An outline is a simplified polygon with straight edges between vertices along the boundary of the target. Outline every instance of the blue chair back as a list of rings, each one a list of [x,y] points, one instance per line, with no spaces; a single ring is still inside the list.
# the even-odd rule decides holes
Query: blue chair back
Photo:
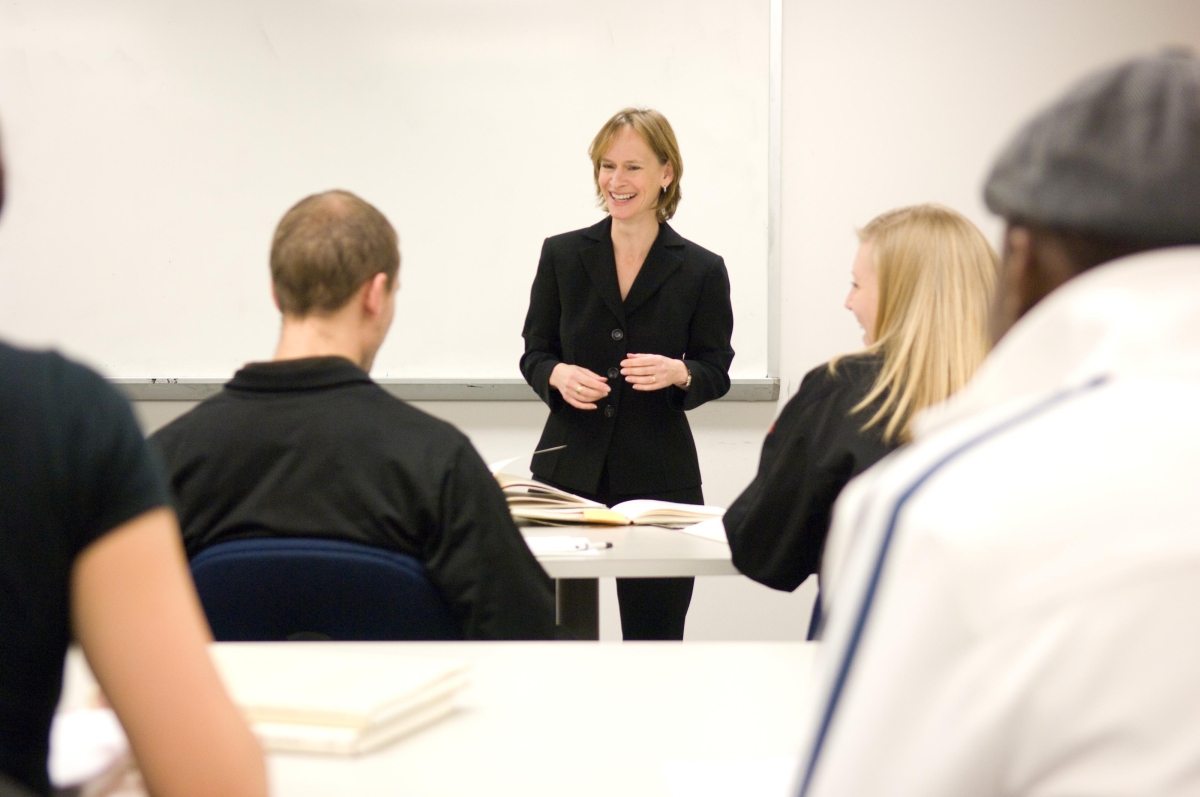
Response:
[[[201,552],[191,560],[191,572],[216,641],[271,641],[303,639],[358,640],[461,640],[461,627],[426,574],[423,565],[412,556],[349,542],[304,538],[256,538],[221,543]]]

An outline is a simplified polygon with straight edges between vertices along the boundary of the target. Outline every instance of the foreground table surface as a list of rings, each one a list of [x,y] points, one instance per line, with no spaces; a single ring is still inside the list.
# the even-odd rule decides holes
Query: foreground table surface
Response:
[[[809,643],[637,643],[613,644],[557,643],[282,643],[293,645],[299,657],[308,644],[353,648],[358,645],[382,646],[411,655],[469,660],[472,684],[457,697],[458,710],[448,718],[374,754],[353,758],[295,754],[271,754],[272,793],[278,797],[329,795],[480,795],[668,795],[679,792],[678,782],[714,766],[731,766],[751,775],[744,781],[749,787],[757,768],[786,766],[797,753],[812,676],[814,646]]]

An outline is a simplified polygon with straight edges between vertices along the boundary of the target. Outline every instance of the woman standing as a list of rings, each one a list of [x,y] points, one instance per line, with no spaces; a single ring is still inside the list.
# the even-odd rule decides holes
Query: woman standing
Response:
[[[725,394],[729,388],[728,369],[734,355],[730,344],[733,322],[728,276],[722,258],[681,237],[667,224],[679,203],[682,162],[673,129],[656,110],[624,109],[604,124],[589,148],[599,204],[609,216],[592,227],[551,237],[544,242],[523,334],[526,346],[520,365],[525,378],[551,409],[538,449],[556,449],[534,457],[531,470],[540,480],[609,505],[636,498],[703,504],[697,453],[684,412]],[[694,582],[692,578],[616,580],[624,639],[681,639]]]
[[[864,351],[821,365],[809,372],[765,439],[757,476],[725,514],[724,522],[735,565],[750,578],[777,589],[791,591],[819,569],[836,497],[847,483],[909,438],[913,414],[950,396],[965,384],[991,348],[986,319],[998,268],[997,256],[980,231],[958,212],[932,205],[920,205],[883,213],[859,232],[860,246],[852,267],[852,286],[845,303],[863,328]],[[812,638],[820,609],[817,604],[809,634]]]

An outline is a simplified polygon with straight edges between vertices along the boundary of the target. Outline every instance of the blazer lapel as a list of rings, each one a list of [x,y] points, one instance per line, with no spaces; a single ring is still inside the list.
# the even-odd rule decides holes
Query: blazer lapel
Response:
[[[585,235],[595,243],[580,250],[580,256],[585,269],[597,292],[619,321],[622,327],[626,326],[626,318],[616,273],[616,267],[610,231],[611,219],[607,218],[586,231]]]
[[[663,223],[660,227],[659,233],[624,302],[625,314],[631,314],[660,288],[673,272],[683,264],[683,255],[684,239],[680,236],[667,224]],[[615,283],[615,257],[613,263],[614,285]],[[609,250],[611,258],[611,245]]]

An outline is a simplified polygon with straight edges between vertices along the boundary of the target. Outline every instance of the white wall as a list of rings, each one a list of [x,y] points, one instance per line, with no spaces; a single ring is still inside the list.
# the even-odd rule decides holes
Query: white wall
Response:
[[[734,280],[736,376],[762,378],[767,370],[766,288],[769,4],[766,0],[615,0],[585,3],[556,0],[210,0],[172,3],[161,0],[6,0],[0,3],[0,102],[11,181],[6,233],[0,237],[0,335],[63,348],[117,378],[225,378],[242,358],[269,356],[275,325],[257,308],[270,301],[266,257],[272,227],[287,208],[305,194],[334,187],[351,188],[391,218],[402,242],[404,265],[395,331],[374,362],[378,378],[516,378],[525,308],[544,237],[600,222],[586,146],[607,117],[628,105],[657,107],[671,119],[685,153],[686,201],[673,221],[680,233],[724,255]],[[52,306],[32,305],[22,297],[54,293]]]
[[[993,0],[965,3],[960,0],[841,0],[785,0],[783,58],[782,308],[781,376],[785,394],[792,394],[806,371],[837,353],[858,347],[860,332],[842,305],[855,244],[854,229],[882,211],[904,204],[936,200],[965,212],[996,242],[1001,226],[980,205],[981,182],[996,151],[1022,121],[1087,71],[1120,58],[1181,42],[1200,49],[1200,3],[1193,0]],[[789,596],[735,577],[699,578],[687,629],[688,639],[802,639],[811,603],[811,584]],[[772,405],[721,402],[691,413],[709,503],[727,505],[753,476],[762,437],[777,409]],[[535,403],[433,403],[423,408],[460,426],[490,460],[533,449],[546,411]],[[144,423],[155,428],[190,404],[142,403],[137,409]],[[614,589],[608,583],[602,595],[602,638],[618,638]]]
[[[857,344],[860,333],[840,304],[848,287],[850,263],[857,244],[852,230],[892,207],[933,200],[966,213],[997,244],[1001,225],[982,206],[981,187],[994,156],[1021,123],[1092,69],[1172,44],[1188,44],[1200,51],[1200,3],[1195,0],[887,0],[784,0],[781,376],[795,388],[806,370]]]

